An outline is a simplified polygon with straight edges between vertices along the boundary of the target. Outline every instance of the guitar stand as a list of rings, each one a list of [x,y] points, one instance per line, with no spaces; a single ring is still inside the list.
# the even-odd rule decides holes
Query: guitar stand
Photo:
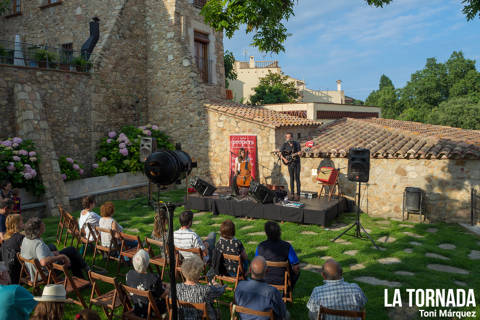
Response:
[[[360,239],[369,239],[377,250],[380,250],[376,243],[375,242],[368,233],[362,225],[360,221],[360,200],[361,182],[358,182],[358,194],[356,212],[356,221],[345,230],[332,240],[330,242],[334,242],[345,234],[353,228],[355,227],[355,232],[353,236]],[[362,231],[366,236],[366,237],[362,235]]]

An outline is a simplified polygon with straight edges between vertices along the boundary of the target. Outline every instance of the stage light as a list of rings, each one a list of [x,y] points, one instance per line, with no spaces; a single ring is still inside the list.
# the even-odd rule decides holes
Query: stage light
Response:
[[[189,155],[181,150],[164,150],[151,154],[145,161],[144,171],[148,179],[153,183],[164,186],[172,184],[179,180],[183,179],[190,173],[192,168],[196,167],[196,163],[193,162]]]

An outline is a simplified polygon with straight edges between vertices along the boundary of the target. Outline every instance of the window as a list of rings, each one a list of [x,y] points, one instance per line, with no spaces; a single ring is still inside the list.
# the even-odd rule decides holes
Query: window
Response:
[[[61,1],[59,0],[47,0],[47,4],[51,4],[56,3]]]
[[[13,5],[12,12],[13,14],[17,14],[21,13],[21,0],[14,0],[12,1]]]
[[[205,4],[206,4],[207,0],[193,0],[193,3],[194,7],[201,9],[202,9]]]
[[[297,139],[300,139],[301,137],[301,133],[298,133],[297,135]]]
[[[195,60],[198,68],[200,72],[201,77],[204,82],[209,82],[209,68],[208,51],[208,47],[209,43],[208,34],[203,33],[195,31],[194,34],[194,50]]]
[[[42,5],[41,4],[40,9],[44,9],[59,5],[60,5],[64,2],[61,0],[43,0],[41,1]]]
[[[69,64],[72,62],[73,54],[73,43],[67,43],[62,45],[61,58],[61,63],[65,64]]]

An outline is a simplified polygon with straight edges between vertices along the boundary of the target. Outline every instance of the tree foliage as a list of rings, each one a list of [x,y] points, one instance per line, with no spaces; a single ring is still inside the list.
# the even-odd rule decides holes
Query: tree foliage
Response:
[[[379,89],[371,92],[366,101],[366,105],[375,105],[382,108],[382,117],[454,126],[469,129],[476,129],[480,120],[480,114],[478,110],[478,103],[480,99],[480,73],[476,69],[474,60],[466,59],[461,51],[454,51],[448,60],[444,63],[439,62],[434,58],[428,58],[425,67],[412,74],[410,80],[403,88],[395,89],[390,79],[383,74],[380,79]]]
[[[282,103],[293,102],[299,97],[298,92],[295,86],[294,82],[288,80],[288,76],[281,74],[277,73],[273,73],[270,71],[265,77],[261,78],[258,86],[254,88],[255,94],[250,97],[250,100],[253,105],[262,105],[267,104]]]
[[[277,53],[285,51],[284,43],[289,35],[286,27],[284,23],[294,14],[294,6],[298,0],[264,0],[260,1],[256,0],[209,0],[203,8],[201,13],[204,17],[206,22],[217,31],[224,31],[227,37],[231,39],[234,34],[242,25],[246,25],[246,33],[254,33],[252,45],[256,47],[263,52],[268,52]],[[480,0],[461,0],[464,6],[463,11],[468,21],[480,14]],[[368,5],[379,7],[390,4],[393,0],[364,0]],[[322,1],[318,1],[320,6]]]
[[[0,16],[1,16],[7,13],[9,7],[11,3],[11,0],[0,0]]]
[[[229,80],[233,80],[237,79],[237,74],[234,69],[234,65],[235,59],[233,53],[227,50],[224,54],[224,58],[225,78],[225,87],[228,88],[229,84]]]

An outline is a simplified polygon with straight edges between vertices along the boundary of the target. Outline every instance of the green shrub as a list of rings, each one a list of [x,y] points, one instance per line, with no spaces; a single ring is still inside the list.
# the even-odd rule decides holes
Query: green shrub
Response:
[[[59,160],[60,172],[61,170],[62,177],[64,181],[68,181],[78,179],[82,178],[81,177],[84,173],[83,166],[81,165],[75,160],[69,157],[62,156]]]
[[[48,62],[52,63],[56,63],[58,60],[58,56],[56,53],[43,49],[36,49],[34,55],[34,59],[38,62],[48,61]]]

